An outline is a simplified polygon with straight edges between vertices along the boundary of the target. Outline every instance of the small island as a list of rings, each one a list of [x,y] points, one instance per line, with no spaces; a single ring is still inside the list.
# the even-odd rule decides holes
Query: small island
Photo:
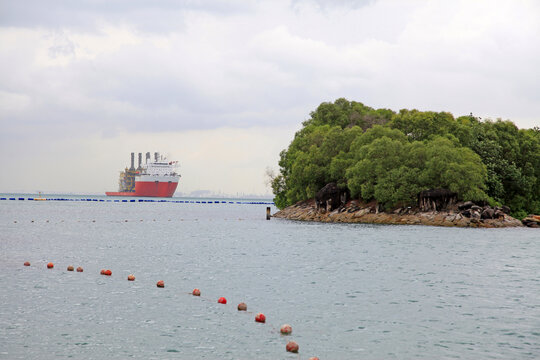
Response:
[[[374,109],[358,102],[339,99],[332,103],[322,103],[303,124],[288,147],[280,153],[279,174],[270,174],[275,204],[280,209],[274,217],[308,221],[377,223],[384,224],[415,224],[469,227],[493,227],[540,226],[540,217],[533,215],[540,213],[540,129],[519,129],[510,120],[483,120],[471,114],[455,118],[451,113],[433,111]]]

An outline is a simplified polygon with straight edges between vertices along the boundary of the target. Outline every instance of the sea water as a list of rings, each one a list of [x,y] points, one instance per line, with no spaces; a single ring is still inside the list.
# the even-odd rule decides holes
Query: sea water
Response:
[[[266,220],[266,204],[208,203],[123,203],[63,201],[16,201],[0,200],[0,359],[51,359],[56,358],[103,359],[306,359],[315,355],[322,359],[531,359],[540,358],[540,231],[536,229],[467,229],[412,226],[307,223],[276,219]],[[285,344],[292,339],[301,347],[298,355],[285,352]],[[279,335],[279,327],[288,322],[294,330],[290,336]],[[266,315],[266,324],[255,323],[254,318],[259,311]],[[83,273],[65,271],[68,265],[84,267]],[[247,304],[248,312],[236,311],[239,301]],[[112,269],[112,277],[100,275],[100,269]],[[200,288],[202,297],[189,295],[194,288]],[[227,297],[227,305],[217,304],[218,297]],[[165,288],[156,288],[157,280],[165,281]],[[126,280],[128,273],[136,276],[134,283]],[[47,262],[54,262],[54,269],[46,269]]]

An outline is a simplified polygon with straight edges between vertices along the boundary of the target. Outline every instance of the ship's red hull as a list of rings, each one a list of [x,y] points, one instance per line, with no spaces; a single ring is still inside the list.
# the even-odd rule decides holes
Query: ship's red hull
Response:
[[[170,181],[169,182],[157,181],[150,182],[142,181],[135,181],[135,191],[131,192],[106,192],[106,196],[122,196],[145,197],[164,197],[168,198],[172,197],[179,183]]]

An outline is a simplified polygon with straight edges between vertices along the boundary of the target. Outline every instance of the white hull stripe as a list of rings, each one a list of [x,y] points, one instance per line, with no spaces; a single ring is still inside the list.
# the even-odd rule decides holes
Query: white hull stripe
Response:
[[[166,182],[166,183],[170,182],[174,183],[178,183],[180,177],[176,176],[170,176],[160,175],[162,176],[156,175],[140,175],[135,178],[136,183],[137,182]]]

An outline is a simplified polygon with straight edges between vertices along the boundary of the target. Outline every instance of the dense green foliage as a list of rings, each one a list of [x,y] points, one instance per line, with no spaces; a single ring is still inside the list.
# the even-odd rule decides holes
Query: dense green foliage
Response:
[[[515,216],[522,217],[529,213],[540,213],[540,129],[519,129],[510,121],[481,121],[471,115],[454,118],[452,114],[445,112],[424,112],[416,110],[402,110],[397,113],[387,109],[374,109],[357,102],[339,99],[332,103],[322,103],[303,124],[303,128],[297,132],[288,149],[282,151],[280,155],[280,173],[271,180],[276,205],[281,208],[312,197],[327,183],[336,182],[340,187],[349,189],[353,197],[369,201],[375,200],[385,208],[400,206],[415,206],[418,192],[425,189],[444,188],[457,192],[460,200],[486,200],[491,203],[510,206]]]

